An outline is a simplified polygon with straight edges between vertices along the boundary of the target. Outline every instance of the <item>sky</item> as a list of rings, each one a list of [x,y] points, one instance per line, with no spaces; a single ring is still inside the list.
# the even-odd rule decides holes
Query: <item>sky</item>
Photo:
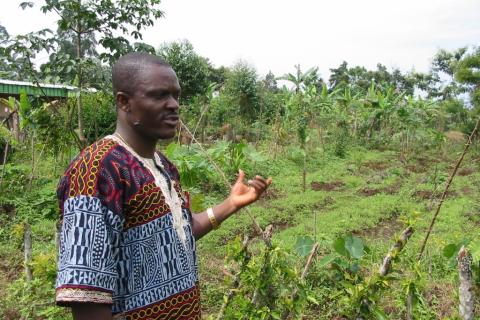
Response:
[[[156,21],[155,26],[144,31],[144,41],[157,48],[162,43],[186,39],[192,43],[197,53],[208,58],[216,66],[231,66],[240,59],[246,61],[256,68],[259,75],[263,76],[271,70],[276,76],[295,71],[294,65],[300,64],[303,71],[316,66],[323,78],[328,78],[331,68],[336,68],[345,60],[351,66],[360,65],[373,70],[377,63],[407,71],[428,71],[433,56],[440,49],[453,50],[466,45],[480,46],[480,0],[474,0],[298,0],[201,0],[164,0],[160,7],[165,13],[165,17]],[[36,7],[24,11],[18,7],[21,0],[1,0],[0,23],[13,35],[39,30],[46,27],[56,29],[56,15],[46,16],[38,10],[42,0],[36,0]],[[38,61],[46,60],[45,56]]]

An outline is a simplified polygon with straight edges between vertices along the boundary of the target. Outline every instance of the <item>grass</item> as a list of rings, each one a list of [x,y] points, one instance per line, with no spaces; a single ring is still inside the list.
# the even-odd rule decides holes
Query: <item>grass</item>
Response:
[[[395,266],[403,280],[393,284],[379,302],[392,319],[404,316],[405,308],[402,281],[414,278],[413,264],[435,208],[435,202],[428,195],[437,187],[437,193],[442,191],[457,154],[452,152],[447,155],[430,151],[410,157],[407,163],[401,162],[397,152],[351,148],[344,160],[318,148],[311,150],[308,157],[307,191],[302,193],[302,159],[294,147],[285,149],[278,157],[256,165],[256,171],[273,176],[274,182],[264,199],[251,206],[250,212],[263,228],[272,223],[274,227],[273,241],[292,251],[298,236],[315,236],[320,243],[318,260],[332,252],[331,242],[337,237],[352,233],[362,238],[371,251],[361,259],[362,272],[366,275],[372,274],[377,269],[386,253],[404,227],[402,219],[412,216],[412,212],[419,212],[419,218],[415,225],[415,232]],[[442,255],[442,249],[447,244],[460,241],[465,238],[473,238],[480,233],[480,164],[478,150],[473,149],[467,157],[451,187],[453,192],[445,202],[427,246],[427,250],[420,267],[423,304],[416,309],[419,319],[453,319],[457,318],[456,272]],[[203,311],[205,316],[213,315],[218,311],[227,288],[224,279],[225,246],[231,239],[244,234],[257,237],[248,214],[243,210],[223,223],[221,228],[207,235],[197,243],[199,261]],[[0,303],[8,296],[13,283],[22,278],[22,255],[21,240],[16,231],[23,221],[13,221],[0,211],[0,222],[4,225],[0,231]],[[320,268],[314,263],[308,278],[316,298],[321,302],[320,306],[310,305],[305,312],[304,319],[333,319],[337,316],[338,284],[329,277],[329,269]],[[34,261],[38,272],[51,276],[52,253],[54,249],[55,220],[42,218],[32,220],[32,229],[34,240]],[[56,177],[38,186],[40,196],[47,198],[49,194],[41,192],[42,188],[55,188]],[[39,166],[37,175],[48,176],[49,170],[48,163]],[[221,200],[219,195],[209,194],[204,196],[211,204]],[[259,150],[269,157],[268,145],[260,145]],[[5,317],[13,311],[0,307],[0,315]],[[53,293],[43,288],[42,299],[51,295],[53,300]],[[257,239],[252,246],[254,251],[261,243]],[[303,258],[296,261],[300,269],[304,263]],[[16,297],[9,296],[10,302]]]
[[[269,162],[274,180],[274,193],[281,196],[258,202],[251,210],[262,226],[273,224],[276,230],[272,239],[288,249],[292,249],[298,236],[316,234],[320,242],[320,255],[331,252],[331,241],[341,235],[352,233],[363,238],[372,252],[361,261],[367,273],[375,271],[396,237],[404,228],[400,218],[409,216],[415,211],[421,213],[413,236],[407,245],[400,261],[395,267],[403,270],[405,279],[413,275],[412,266],[436,206],[429,197],[421,197],[421,191],[433,191],[435,186],[442,192],[456,154],[444,159],[434,153],[413,157],[407,164],[399,162],[397,153],[390,151],[369,151],[359,148],[354,150],[344,159],[339,159],[318,150],[309,156],[307,186],[311,186],[304,194],[301,190],[301,166],[297,158]],[[478,164],[474,165],[474,157],[468,156],[461,168],[468,168],[455,179],[451,187],[454,192],[445,202],[427,246],[427,254],[420,265],[426,279],[424,290],[424,304],[416,312],[424,319],[453,319],[457,316],[456,275],[456,270],[448,267],[446,259],[442,255],[442,249],[447,244],[474,237],[480,230],[480,219],[475,218],[480,211],[478,206],[480,174]],[[216,256],[215,265],[202,259],[200,265],[201,275],[208,275],[208,283],[203,283],[206,314],[218,309],[219,304],[217,300],[223,284],[221,268],[218,260],[223,254],[222,247],[226,239],[239,234],[239,227],[243,232],[252,233],[249,219],[244,212],[233,217],[223,225],[221,230],[211,234],[199,242],[199,256],[206,257]],[[400,284],[395,284],[384,298],[384,308],[394,320],[396,314],[405,312],[403,290]],[[329,309],[324,318],[314,311],[318,307],[310,306],[305,318],[318,319],[330,319],[336,313]],[[318,297],[328,298],[330,289],[321,285],[315,288]],[[320,190],[328,183],[338,183],[337,187],[330,190]],[[319,191],[311,190],[315,183],[321,183]],[[316,226],[314,222],[314,211],[316,215]]]

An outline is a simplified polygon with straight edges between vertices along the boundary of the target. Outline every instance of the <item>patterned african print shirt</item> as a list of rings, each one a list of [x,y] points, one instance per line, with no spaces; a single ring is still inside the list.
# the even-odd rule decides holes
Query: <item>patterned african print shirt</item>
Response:
[[[186,200],[182,197],[182,216],[187,222],[184,227],[187,238],[186,242],[182,242],[173,226],[172,214],[150,170],[122,144],[107,137],[86,148],[70,165],[60,181],[57,192],[61,214],[62,228],[60,242],[56,288],[56,300],[58,305],[68,305],[77,302],[111,304],[114,319],[200,319],[200,310],[195,243],[191,227],[191,215]],[[181,196],[178,170],[161,154],[162,166],[156,166]]]

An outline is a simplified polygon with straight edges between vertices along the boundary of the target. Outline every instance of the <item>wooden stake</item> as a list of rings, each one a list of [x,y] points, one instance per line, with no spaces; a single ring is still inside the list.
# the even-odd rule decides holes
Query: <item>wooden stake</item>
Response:
[[[308,257],[305,265],[300,278],[301,281],[304,280],[307,274],[311,264],[314,256],[316,255],[319,244],[318,245],[318,242],[313,245],[313,246],[311,251]],[[285,320],[289,318],[291,314],[291,311],[287,311],[282,315],[282,319]],[[298,290],[296,288],[292,294],[292,301],[293,301],[297,298],[298,294]]]
[[[459,290],[459,311],[461,319],[466,320],[474,320],[474,299],[472,273],[471,267],[472,261],[472,256],[464,246],[462,246],[457,256],[459,276],[460,283]]]
[[[401,236],[391,248],[384,259],[382,264],[379,270],[379,274],[382,276],[386,276],[390,271],[393,259],[402,251],[406,243],[413,233],[414,231],[412,226],[409,226],[403,231]]]
[[[30,265],[32,254],[32,245],[31,232],[31,228],[29,224],[25,222],[24,227],[24,261],[25,275],[27,282],[31,281],[33,278],[32,271],[30,267]]]

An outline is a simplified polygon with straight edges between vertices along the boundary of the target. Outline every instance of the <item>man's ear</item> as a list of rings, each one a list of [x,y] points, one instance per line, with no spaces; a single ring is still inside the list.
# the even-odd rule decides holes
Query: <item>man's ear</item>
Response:
[[[130,110],[129,100],[130,98],[128,94],[124,92],[119,91],[116,95],[116,104],[118,109],[120,109],[125,112],[129,112]]]

